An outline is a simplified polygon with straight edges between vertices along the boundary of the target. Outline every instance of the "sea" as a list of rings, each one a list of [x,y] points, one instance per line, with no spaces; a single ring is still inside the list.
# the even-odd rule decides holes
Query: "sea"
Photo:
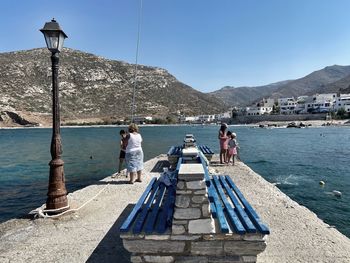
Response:
[[[240,146],[239,157],[242,161],[267,180],[275,185],[292,199],[308,208],[324,221],[350,238],[350,127],[341,126],[335,127],[279,128],[260,128],[248,126],[229,126],[229,130],[236,132],[238,141]],[[0,129],[0,222],[15,218],[22,218],[27,216],[28,212],[40,206],[46,202],[49,172],[48,164],[51,159],[50,146],[52,130],[47,128],[24,128],[22,129]],[[71,127],[61,128],[63,151],[64,168],[66,179],[66,186],[69,193],[94,183],[116,172],[119,153],[119,131],[125,127],[117,126],[113,127]],[[214,152],[218,153],[219,146],[217,137],[219,126],[213,125],[188,126],[143,126],[139,129],[143,137],[143,147],[146,160],[167,152],[172,145],[180,145],[185,134],[190,133],[194,134],[199,144],[204,144],[210,147]],[[341,198],[334,195],[333,190],[342,192]],[[320,180],[325,182],[324,186],[319,185]]]

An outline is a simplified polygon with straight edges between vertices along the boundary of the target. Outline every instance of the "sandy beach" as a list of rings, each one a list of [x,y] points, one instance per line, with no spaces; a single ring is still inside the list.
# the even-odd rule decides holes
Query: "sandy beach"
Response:
[[[84,205],[80,210],[74,213],[69,213],[62,217],[54,219],[14,219],[0,224],[0,263],[19,262],[117,262],[121,263],[129,262],[130,255],[123,247],[119,234],[119,228],[153,176],[159,176],[160,170],[155,168],[156,164],[165,163],[166,155],[161,155],[145,163],[144,178],[142,183],[130,185],[125,177],[113,179],[108,177],[94,184],[70,194],[68,198],[72,208],[78,208]],[[245,196],[271,230],[271,234],[266,238],[267,246],[266,250],[258,256],[258,262],[263,263],[283,262],[287,263],[302,262],[350,262],[350,240],[338,231],[321,220],[311,211],[295,202],[283,193],[275,186],[269,183],[243,163],[239,162],[234,166],[211,166],[209,171],[213,174],[229,174]]]

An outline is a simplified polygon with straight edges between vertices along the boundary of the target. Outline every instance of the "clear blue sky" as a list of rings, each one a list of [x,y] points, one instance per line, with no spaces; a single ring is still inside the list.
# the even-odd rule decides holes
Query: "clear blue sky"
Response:
[[[140,64],[165,68],[178,79],[198,90],[205,92],[216,90],[226,85],[235,86],[254,86],[267,84],[282,80],[298,78],[329,65],[350,65],[350,0],[344,0],[177,0],[143,0],[143,6],[139,60]],[[68,36],[64,46],[100,55],[107,58],[134,63],[137,37],[138,11],[140,0],[60,0],[54,1],[32,0],[0,0],[0,52],[4,52],[36,48],[45,46],[43,35],[38,30],[54,16]]]

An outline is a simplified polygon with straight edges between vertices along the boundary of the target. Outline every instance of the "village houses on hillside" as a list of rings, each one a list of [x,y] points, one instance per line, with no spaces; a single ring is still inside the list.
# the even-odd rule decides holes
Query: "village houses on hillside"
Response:
[[[317,94],[310,96],[300,96],[296,98],[292,97],[287,98],[271,99],[263,99],[257,103],[252,106],[241,108],[234,108],[235,114],[252,116],[256,115],[273,114],[283,114],[287,115],[294,114],[326,113],[336,112],[341,109],[350,114],[350,94],[344,94],[330,93],[328,94]]]

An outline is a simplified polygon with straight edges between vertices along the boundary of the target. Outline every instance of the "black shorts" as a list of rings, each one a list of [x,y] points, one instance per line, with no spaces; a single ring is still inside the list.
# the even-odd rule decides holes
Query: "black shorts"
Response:
[[[125,159],[125,151],[120,150],[122,151],[120,151],[119,159]]]

